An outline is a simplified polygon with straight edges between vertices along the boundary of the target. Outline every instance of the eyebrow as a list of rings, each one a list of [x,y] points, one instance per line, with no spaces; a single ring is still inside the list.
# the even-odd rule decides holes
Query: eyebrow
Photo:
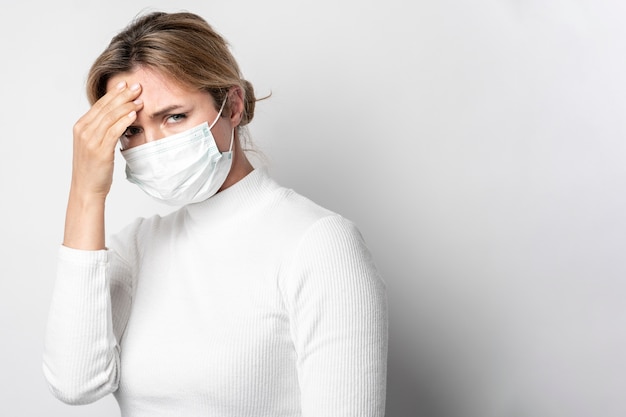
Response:
[[[149,116],[151,119],[158,118],[166,114],[182,109],[185,106],[181,105],[171,105],[153,113]]]

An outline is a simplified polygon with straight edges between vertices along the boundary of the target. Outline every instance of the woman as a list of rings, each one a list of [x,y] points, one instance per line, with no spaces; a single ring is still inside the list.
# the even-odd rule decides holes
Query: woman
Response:
[[[116,396],[123,416],[273,416],[380,416],[384,415],[387,337],[386,291],[360,234],[350,222],[274,182],[265,169],[254,169],[241,148],[242,128],[253,119],[255,99],[251,84],[243,79],[225,41],[201,18],[191,13],[156,13],[140,17],[113,39],[91,68],[87,89],[92,108],[75,123],[73,169],[64,236],[49,319],[44,356],[44,373],[55,396],[70,404],[90,403],[112,392]],[[105,243],[104,219],[105,201],[112,182],[114,152],[119,140],[125,160],[127,177],[155,199],[183,207],[166,216],[138,219]]]

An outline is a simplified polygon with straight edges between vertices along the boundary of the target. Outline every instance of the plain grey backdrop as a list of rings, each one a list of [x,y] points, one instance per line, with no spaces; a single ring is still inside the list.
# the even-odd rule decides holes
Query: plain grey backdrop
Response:
[[[4,4],[0,13],[1,95],[0,218],[2,242],[0,268],[0,416],[119,416],[112,396],[88,406],[68,407],[51,396],[41,373],[42,344],[71,174],[72,125],[88,109],[83,89],[88,68],[113,35],[145,8],[193,11],[205,17],[229,41],[246,77],[255,85],[258,96],[273,95],[259,104],[250,132],[276,180],[357,222],[387,283],[391,315],[387,417],[622,417],[626,415],[626,217],[626,41],[626,2],[615,0],[443,0],[435,1],[369,0],[165,1],[111,0],[106,2],[26,0]],[[108,206],[107,231],[111,234],[136,217],[171,210],[152,202],[123,178],[123,159],[119,156]]]

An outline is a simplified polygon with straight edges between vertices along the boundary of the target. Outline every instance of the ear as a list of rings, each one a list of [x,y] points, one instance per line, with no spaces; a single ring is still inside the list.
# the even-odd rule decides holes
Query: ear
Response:
[[[230,111],[230,120],[233,127],[237,127],[241,122],[243,115],[245,105],[244,102],[244,93],[241,87],[237,86],[230,87],[228,94],[228,101],[229,99],[228,107]]]

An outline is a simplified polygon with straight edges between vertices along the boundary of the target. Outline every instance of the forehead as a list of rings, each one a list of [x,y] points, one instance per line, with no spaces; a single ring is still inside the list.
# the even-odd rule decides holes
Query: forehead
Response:
[[[139,82],[142,89],[138,98],[142,99],[144,103],[144,109],[149,112],[155,110],[175,104],[190,103],[215,105],[211,96],[208,92],[195,89],[179,82],[168,75],[155,69],[144,67],[139,67],[128,72],[116,74],[109,79],[107,83],[107,92],[113,90],[121,82],[125,82],[129,86]]]
[[[107,92],[113,90],[118,83],[123,81],[129,86],[138,83],[142,86],[142,95],[151,91],[157,91],[174,95],[188,94],[193,92],[193,89],[177,81],[168,75],[155,69],[147,67],[138,67],[128,72],[119,73],[112,76],[107,83]]]

